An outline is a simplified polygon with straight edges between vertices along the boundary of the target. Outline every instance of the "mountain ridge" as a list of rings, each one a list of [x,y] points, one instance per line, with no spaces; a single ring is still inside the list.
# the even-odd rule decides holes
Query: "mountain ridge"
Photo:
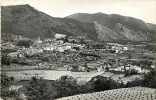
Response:
[[[84,36],[89,34],[89,32],[91,33],[95,33],[93,29],[94,25],[93,27],[92,23],[83,23],[76,20],[71,19],[67,18],[58,18],[52,17],[46,14],[36,10],[32,7],[28,5],[20,5],[16,6],[8,6],[2,7],[2,33],[8,33],[23,34],[24,36],[32,38],[38,36],[45,38],[52,37],[57,33],[65,34],[70,35],[84,35]],[[89,36],[91,37],[95,37],[96,39],[96,36]]]
[[[156,38],[152,39],[154,34],[155,37],[156,32],[153,28],[154,26],[154,29],[156,25],[152,24],[147,24],[142,21],[143,20],[138,20],[134,18],[122,16],[121,15],[113,14],[109,15],[101,13],[100,12],[95,14],[80,13],[68,16],[64,18],[61,18],[53,17],[42,12],[37,10],[29,5],[24,5],[4,6],[1,7],[1,14],[2,22],[1,20],[2,26],[2,36],[4,35],[5,37],[5,33],[14,34],[18,34],[23,35],[30,38],[35,38],[40,36],[42,38],[48,38],[53,37],[57,33],[75,36],[83,36],[90,39],[99,41],[97,40],[106,41],[120,41],[124,40],[129,41],[150,41],[156,39]]]
[[[136,24],[139,24],[140,23],[140,24],[143,23],[143,24],[146,24],[144,23],[145,22],[137,18],[133,18],[134,17],[124,16],[119,14],[105,14],[101,12],[90,14],[89,13],[77,13],[67,16],[65,18],[72,18],[72,19],[76,19],[76,20],[82,21],[82,22],[88,22],[89,21],[95,20],[99,22],[101,22],[97,20],[101,20],[103,22],[105,18],[105,21],[118,21],[118,23],[121,23],[121,20],[123,23],[124,21],[126,22],[126,21],[128,22],[129,21],[132,19],[132,20],[135,20],[136,21],[139,22],[139,23]],[[144,25],[144,27],[146,27],[147,28],[147,25]],[[104,25],[105,23],[100,23],[100,24],[103,24]],[[103,19],[101,20],[101,17],[103,17]],[[123,19],[124,21],[122,21]],[[134,27],[133,25],[132,27]],[[100,19],[97,19],[100,18]],[[85,17],[87,17],[85,18]],[[96,17],[98,17],[96,18]],[[87,19],[86,19],[87,18]],[[117,22],[116,22],[117,23]],[[106,25],[107,26],[107,25]]]
[[[107,27],[113,31],[117,33],[119,33],[123,35],[130,40],[135,41],[146,41],[155,40],[156,38],[156,31],[155,29],[156,25],[154,24],[145,23],[145,22],[139,19],[127,16],[124,16],[116,14],[105,14],[100,12],[100,13],[89,14],[87,13],[78,13],[67,16],[67,18],[69,18],[77,20],[83,22],[95,22],[95,21],[100,24],[106,27]],[[117,27],[115,26],[120,25],[118,29],[115,28]],[[121,29],[119,32],[119,28]],[[126,34],[123,34],[124,33]]]

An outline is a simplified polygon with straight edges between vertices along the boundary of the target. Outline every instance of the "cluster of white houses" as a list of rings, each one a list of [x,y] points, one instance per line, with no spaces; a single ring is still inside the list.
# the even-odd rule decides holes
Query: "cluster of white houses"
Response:
[[[85,46],[84,45],[71,43],[65,42],[62,40],[61,39],[66,37],[66,35],[60,34],[56,34],[55,37],[55,39],[46,39],[43,41],[39,38],[36,40],[35,40],[33,45],[28,48],[23,47],[18,50],[16,51],[18,52],[13,52],[9,54],[9,56],[14,57],[24,57],[25,55],[29,55],[31,56],[35,54],[46,52],[50,52],[54,51],[63,52],[67,50],[75,50],[75,48],[77,48],[81,49]]]
[[[111,48],[110,49],[115,51],[115,53],[123,53],[125,51],[129,50],[128,46],[123,45],[116,43],[107,43],[107,46]]]

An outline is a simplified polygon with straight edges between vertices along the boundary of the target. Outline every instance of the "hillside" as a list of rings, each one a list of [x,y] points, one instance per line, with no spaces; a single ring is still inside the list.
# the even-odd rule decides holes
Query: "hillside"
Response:
[[[28,5],[18,5],[14,6],[2,6],[1,8],[2,14],[1,12],[2,35],[2,39],[3,39],[13,34],[16,35],[22,35],[26,37],[32,38],[36,38],[40,36],[42,38],[50,38],[54,36],[54,34],[58,33],[63,34],[75,36],[83,36],[90,39],[94,40],[109,41],[123,41],[121,40],[128,41],[147,41],[156,40],[155,29],[154,30],[155,26],[154,24],[148,24],[148,25],[142,21],[138,19],[113,14],[111,15],[107,15],[102,13],[90,14],[83,13],[75,14],[69,16],[65,18],[58,18],[50,16],[44,13],[39,11]]]
[[[146,23],[143,21],[142,20],[131,17],[125,16],[114,14],[106,15],[108,14],[98,13],[93,14],[81,13],[76,13],[78,14],[74,14],[66,17],[67,18],[69,18],[77,20],[83,22],[96,22],[108,28],[117,34],[121,36],[121,35],[126,39],[134,41],[146,41],[155,40],[156,38],[153,38],[154,35],[155,37],[156,31],[153,31],[156,26],[156,25],[152,24],[152,26],[150,23],[150,26]]]
[[[64,18],[55,18],[50,16],[35,9],[28,5],[19,5],[15,6],[3,6],[2,9],[2,33],[16,34],[20,34],[26,36],[26,37],[35,38],[39,36],[42,38],[47,38],[52,37],[57,33],[65,34],[69,35],[84,36],[88,37],[92,39],[96,39],[96,35],[97,36],[94,28],[94,24],[92,23],[83,23],[72,19]]]
[[[156,91],[155,89],[140,87],[135,87],[131,88],[127,88],[117,89],[111,90],[100,92],[98,92],[87,94],[78,95],[66,97],[58,99],[56,100],[155,100],[156,98]]]

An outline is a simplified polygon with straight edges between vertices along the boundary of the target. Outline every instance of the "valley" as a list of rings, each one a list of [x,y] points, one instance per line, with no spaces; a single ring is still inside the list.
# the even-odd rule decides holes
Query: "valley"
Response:
[[[88,100],[101,99],[106,96],[106,100],[112,99],[112,96],[120,100],[120,96],[124,100],[136,99],[147,100],[154,100],[155,93],[151,92],[153,94],[146,95],[147,91],[155,91],[156,85],[155,86],[156,80],[156,31],[155,29],[156,25],[148,23],[136,18],[115,14],[93,13],[95,14],[81,13],[77,13],[61,18],[53,17],[30,6],[29,4],[23,5],[1,6],[2,13],[1,18],[2,29],[1,40],[1,81],[2,97],[6,100],[49,100],[60,99],[65,100],[68,95],[67,99],[78,99],[82,100],[84,99]]]

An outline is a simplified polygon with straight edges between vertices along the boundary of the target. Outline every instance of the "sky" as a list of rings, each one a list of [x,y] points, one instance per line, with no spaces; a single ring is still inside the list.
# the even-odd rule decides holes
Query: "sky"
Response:
[[[152,23],[156,24],[156,0],[1,0],[1,4],[2,6],[11,5],[17,5],[28,4],[37,9],[50,15],[54,17],[63,17],[76,13],[95,13],[100,12],[108,14],[118,14],[126,16],[129,16],[141,19],[145,21],[145,22]]]

